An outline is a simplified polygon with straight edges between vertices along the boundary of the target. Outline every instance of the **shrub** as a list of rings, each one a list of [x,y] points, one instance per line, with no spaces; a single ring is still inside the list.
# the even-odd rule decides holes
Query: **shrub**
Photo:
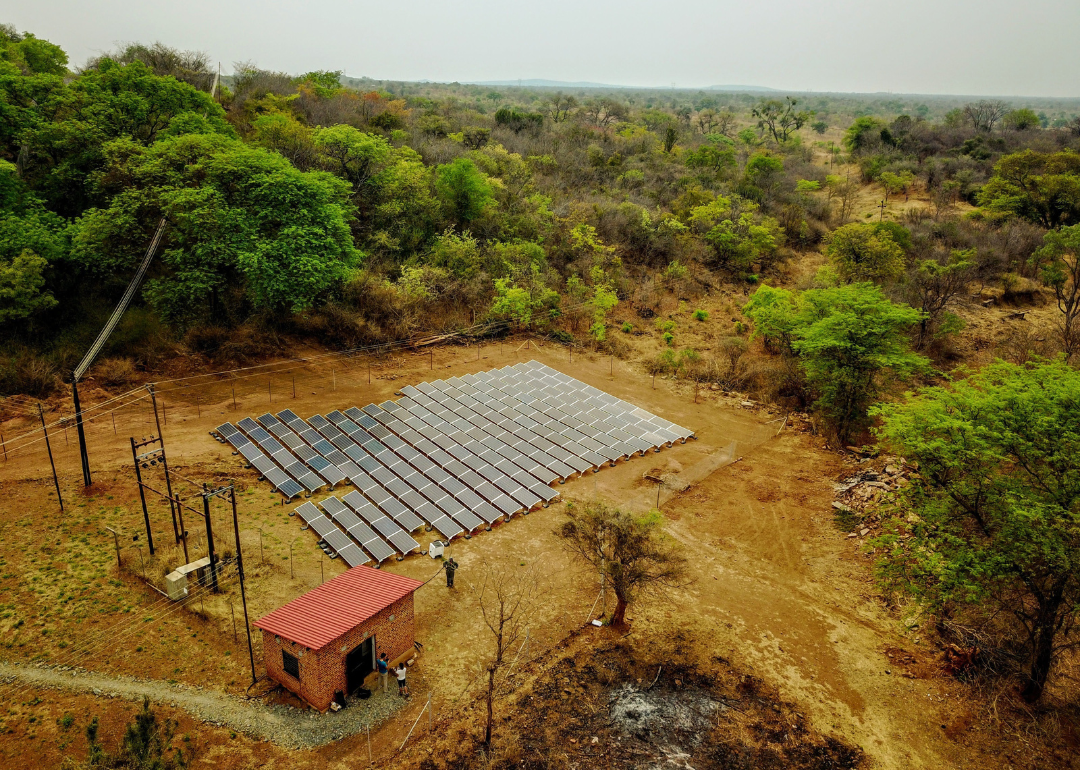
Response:
[[[102,384],[108,386],[124,386],[132,382],[136,374],[134,362],[130,358],[115,357],[103,359],[95,365],[93,372],[96,379]]]
[[[709,315],[707,311],[700,309],[696,309],[693,314],[693,318],[699,322],[703,322],[707,320]]]

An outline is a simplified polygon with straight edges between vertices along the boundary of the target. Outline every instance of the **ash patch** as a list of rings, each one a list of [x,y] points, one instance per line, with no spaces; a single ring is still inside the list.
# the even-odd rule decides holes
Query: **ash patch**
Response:
[[[701,689],[691,686],[673,690],[667,689],[642,690],[630,684],[624,684],[611,691],[609,702],[612,723],[624,732],[644,742],[663,748],[665,753],[678,755],[684,753],[680,750],[697,746],[708,732],[716,717],[718,711],[727,710],[725,706]]]

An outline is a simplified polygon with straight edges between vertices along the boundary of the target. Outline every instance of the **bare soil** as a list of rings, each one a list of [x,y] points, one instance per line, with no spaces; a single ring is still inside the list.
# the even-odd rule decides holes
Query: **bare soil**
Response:
[[[437,563],[419,554],[383,568],[431,582],[417,593],[417,637],[425,647],[416,665],[413,700],[372,736],[374,757],[410,763],[420,758],[397,750],[430,691],[440,731],[466,730],[463,746],[471,746],[474,722],[453,723],[477,697],[477,671],[488,644],[471,591],[474,568],[485,561],[536,567],[546,577],[545,599],[521,664],[542,671],[562,643],[586,673],[574,686],[601,688],[588,694],[595,714],[560,696],[558,679],[537,679],[519,725],[537,753],[579,730],[579,752],[567,751],[566,766],[616,766],[636,751],[609,726],[602,739],[596,722],[611,711],[610,689],[636,680],[644,669],[670,661],[682,680],[718,702],[740,695],[728,685],[749,676],[768,696],[748,714],[731,708],[699,746],[679,746],[706,767],[738,766],[724,754],[736,729],[744,747],[796,767],[841,767],[860,752],[867,767],[1000,768],[1005,755],[1013,766],[1070,766],[1049,755],[1033,754],[1020,737],[998,733],[968,687],[941,673],[934,647],[881,605],[871,581],[870,555],[832,524],[832,482],[841,472],[841,458],[779,410],[742,407],[743,397],[643,374],[622,360],[574,354],[551,343],[539,349],[525,340],[475,347],[450,347],[376,363],[369,386],[364,362],[300,365],[295,399],[283,365],[274,370],[282,393],[257,390],[253,377],[197,387],[161,386],[168,415],[164,433],[182,497],[193,501],[199,484],[236,479],[250,616],[257,618],[343,570],[339,561],[326,559],[275,495],[207,432],[222,422],[287,406],[304,415],[389,399],[401,385],[535,358],[696,431],[700,438],[560,485],[563,501],[453,544],[453,557],[462,565],[456,590],[444,587]],[[108,416],[89,426],[95,486],[82,491],[73,439],[54,438],[66,511],[59,513],[44,451],[14,452],[0,470],[4,490],[0,518],[0,655],[10,663],[75,664],[103,674],[163,680],[243,697],[251,680],[237,585],[175,605],[163,600],[142,578],[157,581],[184,558],[174,544],[168,507],[158,500],[149,505],[158,556],[148,557],[127,438],[152,432],[152,415],[143,401],[125,410],[115,436]],[[571,562],[553,536],[565,501],[599,498],[642,510],[655,505],[655,473],[676,481],[661,493],[668,534],[684,546],[695,578],[688,588],[631,608],[632,635],[623,641],[603,631],[579,633],[599,595],[598,581]],[[125,702],[12,684],[0,685],[0,699],[7,704],[0,741],[1,764],[53,768],[66,755],[85,756],[82,729],[92,715],[102,715],[102,736],[114,741],[136,707]],[[163,704],[161,715],[177,719],[199,763],[225,767],[346,767],[367,752],[366,735],[356,735],[319,749],[294,751],[195,721],[181,709]],[[735,295],[718,295],[707,302],[713,321],[696,324],[679,308],[681,341],[706,349],[728,332]],[[230,512],[217,502],[212,519],[219,551],[233,549]],[[567,726],[541,737],[528,728],[544,715],[568,716]],[[628,335],[637,358],[660,350],[656,338]],[[205,554],[205,535],[189,542],[189,559]],[[104,527],[117,530],[124,570],[117,572],[113,537]],[[148,468],[147,483],[163,484],[160,468]],[[681,686],[665,678],[662,693],[678,693]],[[974,308],[992,327],[994,309]],[[188,531],[201,532],[201,524],[185,513]],[[820,750],[834,765],[809,763]],[[71,727],[56,721],[71,713]],[[240,385],[235,409],[231,389]]]

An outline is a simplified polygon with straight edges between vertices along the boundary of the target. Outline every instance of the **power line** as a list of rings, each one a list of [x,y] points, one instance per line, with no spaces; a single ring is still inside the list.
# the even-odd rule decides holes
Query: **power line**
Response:
[[[83,646],[74,648],[51,662],[53,668],[76,665],[77,661],[91,655],[98,656],[106,650],[114,648],[144,626],[162,621],[180,610],[186,608],[194,598],[205,598],[206,594],[213,591],[212,586],[206,585],[195,590],[182,600],[176,601],[161,598],[143,610],[141,617],[121,626],[112,626],[108,636],[99,641],[91,641]],[[35,684],[27,684],[8,693],[6,697],[12,701],[21,694],[35,688]],[[229,583],[238,574],[234,571],[224,573],[226,577],[219,579],[219,585],[223,582]],[[151,611],[149,618],[144,616],[147,609]],[[162,604],[169,605],[162,608]]]

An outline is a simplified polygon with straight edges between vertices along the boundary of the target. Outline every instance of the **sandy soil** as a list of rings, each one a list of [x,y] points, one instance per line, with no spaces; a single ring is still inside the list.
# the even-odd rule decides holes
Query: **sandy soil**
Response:
[[[692,483],[686,491],[661,495],[668,533],[684,546],[693,570],[693,585],[658,602],[631,608],[633,626],[658,638],[679,634],[702,663],[719,656],[762,679],[805,713],[816,730],[862,748],[876,767],[999,767],[998,758],[982,754],[962,685],[936,676],[932,651],[881,608],[870,579],[868,556],[832,524],[830,503],[841,460],[810,436],[781,427],[782,412],[740,406],[742,398],[648,376],[626,362],[597,356],[570,356],[565,348],[517,341],[474,347],[444,347],[376,362],[369,375],[366,361],[333,359],[306,366],[279,364],[195,387],[163,383],[164,432],[180,495],[190,502],[200,484],[236,479],[251,618],[257,618],[344,569],[326,558],[268,487],[207,433],[221,422],[288,406],[303,416],[388,399],[404,384],[485,369],[534,358],[697,431],[699,439],[559,485],[564,501],[453,544],[451,553],[463,565],[453,592],[437,577],[417,594],[418,639],[424,644],[415,682],[420,698],[374,737],[376,755],[390,755],[430,690],[439,716],[453,713],[473,697],[477,668],[488,643],[469,587],[484,562],[536,568],[546,582],[543,605],[531,632],[530,656],[537,656],[583,624],[599,593],[598,581],[569,561],[552,534],[565,501],[598,498],[641,510],[655,504],[655,485],[642,475],[660,473]],[[119,411],[115,435],[109,413],[88,426],[95,487],[82,491],[73,429],[52,434],[67,512],[59,515],[43,448],[35,444],[0,464],[4,494],[0,514],[0,655],[7,660],[78,663],[97,672],[155,678],[242,695],[251,681],[241,618],[236,642],[231,619],[241,611],[236,586],[178,607],[165,602],[136,575],[158,578],[183,560],[173,540],[167,505],[152,500],[150,510],[159,557],[148,559],[127,437],[149,435],[153,418],[145,400]],[[115,737],[133,707],[82,695],[0,686],[0,698],[9,704],[0,741],[0,757],[23,757],[27,767],[54,766],[67,750],[81,756],[81,729],[91,714],[104,713],[103,735]],[[217,728],[199,727],[181,712],[163,707],[199,745],[198,760],[229,766],[338,767],[367,748],[363,735],[315,751],[287,752]],[[714,320],[700,325],[681,315],[677,340],[706,352],[726,331],[742,295],[720,293],[706,303]],[[424,580],[437,576],[440,565],[419,554],[384,568]],[[1006,334],[1005,311],[973,304],[969,314],[990,335]],[[219,549],[231,548],[231,520],[220,502],[212,514]],[[193,559],[206,549],[201,527],[187,514]],[[627,336],[639,357],[661,349],[655,338]],[[117,529],[126,571],[117,574],[113,538],[103,527]],[[9,436],[29,421],[15,417],[2,428]],[[78,727],[64,728],[55,721],[70,710]],[[162,484],[160,468],[150,468],[147,483]],[[89,404],[104,398],[89,387]]]

